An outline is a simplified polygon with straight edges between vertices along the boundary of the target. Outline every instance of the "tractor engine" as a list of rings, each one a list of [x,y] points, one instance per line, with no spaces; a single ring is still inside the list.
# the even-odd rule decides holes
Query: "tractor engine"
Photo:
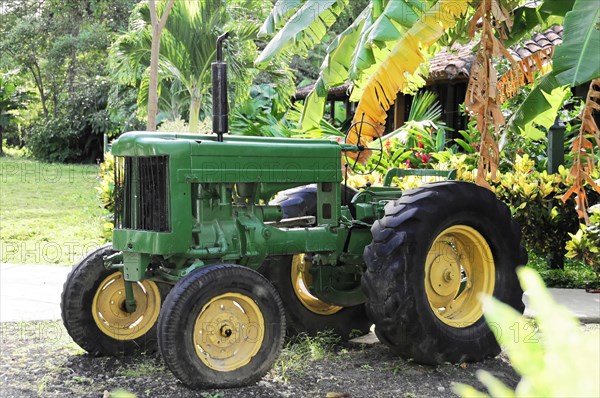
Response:
[[[115,227],[113,234],[113,248],[121,252],[124,275],[127,281],[138,281],[148,277],[147,270],[173,282],[195,269],[212,263],[234,263],[257,269],[269,256],[316,252],[320,264],[330,268],[339,265],[342,258],[355,265],[362,265],[361,252],[369,237],[368,228],[352,227],[348,206],[341,206],[341,148],[338,143],[319,140],[270,139],[228,136],[220,143],[216,136],[135,132],[122,135],[112,148],[115,159]],[[317,214],[293,220],[284,220],[281,206],[267,204],[277,192],[317,182]]]

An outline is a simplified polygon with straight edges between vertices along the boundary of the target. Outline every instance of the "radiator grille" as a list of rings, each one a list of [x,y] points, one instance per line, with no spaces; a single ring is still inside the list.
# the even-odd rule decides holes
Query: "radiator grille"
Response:
[[[115,228],[163,232],[170,231],[168,175],[168,156],[155,156],[151,157],[115,157],[115,186],[114,199]]]

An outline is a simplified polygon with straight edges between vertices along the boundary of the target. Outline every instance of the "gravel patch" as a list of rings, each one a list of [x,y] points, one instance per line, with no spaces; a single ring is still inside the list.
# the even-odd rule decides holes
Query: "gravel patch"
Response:
[[[0,397],[55,397],[103,397],[118,389],[129,391],[140,397],[193,397],[210,398],[285,397],[453,397],[452,385],[457,382],[470,384],[479,389],[484,389],[475,376],[477,369],[486,369],[509,385],[514,388],[520,379],[503,355],[481,363],[460,365],[446,364],[435,367],[419,365],[398,357],[382,344],[342,344],[321,359],[309,360],[301,364],[286,360],[284,356],[257,385],[238,389],[195,391],[186,388],[171,374],[158,354],[124,358],[94,357],[87,354],[72,341],[60,321],[42,321],[38,322],[14,323],[9,322],[0,324]]]

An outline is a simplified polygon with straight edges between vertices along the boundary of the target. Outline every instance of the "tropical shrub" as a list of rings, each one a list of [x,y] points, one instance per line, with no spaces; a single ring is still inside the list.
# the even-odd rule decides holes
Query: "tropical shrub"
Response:
[[[568,182],[568,170],[561,166],[557,174],[550,175],[545,171],[539,172],[535,166],[535,162],[526,155],[517,155],[515,162],[511,170],[501,174],[493,184],[497,197],[508,205],[514,218],[521,226],[524,240],[528,249],[540,255],[548,255],[553,259],[562,259],[565,253],[564,247],[569,237],[569,232],[576,232],[578,225],[578,219],[573,201],[562,202],[560,198],[569,189]]]
[[[289,100],[282,97],[280,92],[271,84],[259,84],[251,87],[250,92],[250,97],[239,104],[233,111],[231,115],[230,126],[230,132],[234,135],[276,137],[287,137],[293,134],[286,120],[287,103]],[[295,115],[294,110],[289,111]]]
[[[31,153],[29,149],[25,147],[12,146],[8,145],[7,141],[8,140],[4,139],[2,144],[3,150],[3,154],[9,157],[16,158],[27,158],[31,156]]]
[[[99,186],[96,188],[102,207],[106,209],[112,214],[114,210],[114,189],[115,185],[114,180],[114,156],[108,152],[105,156],[105,160],[100,164],[99,171]]]
[[[522,227],[524,243],[528,250],[540,256],[548,256],[552,259],[562,259],[566,252],[565,246],[571,235],[578,233],[579,223],[572,198],[565,203],[560,199],[569,189],[569,171],[561,166],[557,174],[549,174],[545,171],[538,171],[535,163],[527,154],[521,155],[517,154],[514,162],[505,164],[505,172],[498,174],[496,180],[491,181],[491,185],[498,198],[508,205],[514,218]],[[458,180],[474,182],[477,176],[477,163],[476,152],[466,153],[454,153],[454,149],[428,153],[427,163],[414,158],[424,149],[419,146],[408,148],[395,137],[385,141],[383,154],[380,166],[376,168],[376,172],[366,176],[355,175],[348,178],[348,184],[355,187],[365,186],[367,182],[373,185],[382,185],[382,176],[391,167],[407,168],[412,167],[445,170],[456,169]],[[433,181],[440,178],[413,176],[394,181],[393,185],[406,189],[414,188],[428,181]],[[588,244],[588,234],[581,242],[577,256],[594,256]],[[363,169],[369,170],[375,167],[379,157],[375,154],[368,161]],[[460,142],[460,147],[472,147],[467,133]],[[598,197],[590,188],[588,195],[592,200]],[[595,178],[600,177],[600,169],[595,169]],[[591,227],[592,234],[597,230]]]
[[[65,118],[52,118],[46,121],[42,119],[36,121],[30,128],[26,138],[27,147],[31,150],[33,156],[40,160],[51,162],[71,162],[80,160],[79,134],[76,130],[72,128],[70,121]]]
[[[103,232],[104,238],[108,241],[112,241],[112,232],[114,228],[114,190],[115,186],[114,177],[114,156],[109,153],[105,153],[104,161],[100,165],[98,175],[99,184],[96,188],[98,196],[102,207],[110,212],[104,217],[103,228]]]
[[[590,207],[589,212],[591,213],[589,225],[580,224],[578,231],[574,234],[568,234],[572,238],[567,242],[566,249],[566,258],[581,260],[592,267],[600,279],[600,203]]]
[[[103,134],[114,135],[121,132],[121,121],[113,119],[108,108],[108,95],[111,83],[108,78],[96,77],[84,82],[65,102],[62,107],[45,119],[41,117],[32,125],[26,137],[26,143],[35,158],[40,160],[52,162],[85,162],[90,163],[102,158],[103,152]]]
[[[522,377],[514,392],[486,370],[477,370],[477,377],[485,385],[490,395],[478,391],[470,386],[459,384],[454,386],[455,392],[464,398],[501,397],[581,397],[600,396],[600,385],[597,378],[600,373],[600,329],[587,333],[582,330],[581,326],[568,310],[556,303],[535,271],[527,268],[517,270],[523,289],[528,293],[529,304],[535,315],[534,321],[527,319],[507,305],[491,297],[485,298],[484,309],[486,321],[494,333],[497,340],[506,352],[513,367]]]
[[[547,287],[552,287],[578,289],[600,289],[600,275],[595,272],[592,267],[580,260],[567,258],[565,259],[564,268],[560,269],[555,269],[549,268],[546,256],[539,256],[534,253],[530,253],[529,258],[528,267],[533,269],[539,273]]]

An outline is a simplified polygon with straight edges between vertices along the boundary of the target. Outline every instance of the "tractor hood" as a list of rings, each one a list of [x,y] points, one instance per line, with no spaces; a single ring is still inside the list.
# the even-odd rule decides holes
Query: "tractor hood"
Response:
[[[313,140],[280,138],[225,136],[223,142],[218,142],[215,135],[199,135],[184,133],[167,133],[131,132],[123,135],[113,143],[112,152],[115,156],[147,157],[170,155],[171,170],[176,169],[176,179],[180,182],[209,183],[242,183],[247,182],[274,183],[303,182],[307,183],[320,182],[338,182],[342,181],[341,168],[341,148],[338,143],[326,140]]]

